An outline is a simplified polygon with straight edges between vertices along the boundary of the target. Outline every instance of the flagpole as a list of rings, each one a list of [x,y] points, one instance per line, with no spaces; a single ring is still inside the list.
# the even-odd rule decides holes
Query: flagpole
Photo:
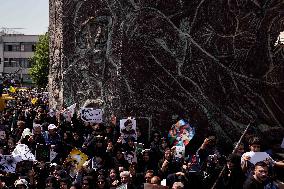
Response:
[[[238,148],[240,144],[248,130],[251,125],[252,122],[250,122],[247,126],[245,130],[241,136],[239,140],[235,146],[232,152],[232,154],[234,154]],[[224,165],[222,170],[218,176],[218,177],[215,182],[211,188],[211,189],[215,189],[217,184],[219,180],[223,174],[224,171],[226,167],[226,165]]]

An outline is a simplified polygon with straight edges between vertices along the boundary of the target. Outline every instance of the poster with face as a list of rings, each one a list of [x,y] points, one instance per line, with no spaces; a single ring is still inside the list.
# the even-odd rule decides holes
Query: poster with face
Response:
[[[67,158],[65,160],[64,164],[69,163],[67,162],[72,162],[76,164],[76,169],[79,170],[82,166],[88,159],[88,156],[79,150],[75,148],[69,153],[69,154]]]
[[[136,127],[136,120],[134,119],[124,119],[120,120],[120,131],[121,135],[123,138],[123,143],[125,143],[129,137],[133,137],[136,141],[137,140]]]
[[[4,131],[0,131],[0,140],[5,140],[6,138],[6,132]]]
[[[103,114],[101,109],[85,108],[81,108],[80,111],[81,119],[86,122],[95,123],[102,123],[102,116]]]
[[[6,138],[5,126],[4,125],[0,125],[0,140],[5,140]]]
[[[129,164],[136,163],[137,163],[137,159],[136,152],[132,151],[127,151],[129,152],[124,152],[124,156],[125,160],[127,160]]]
[[[183,158],[185,155],[185,146],[175,146],[175,157],[178,158]]]

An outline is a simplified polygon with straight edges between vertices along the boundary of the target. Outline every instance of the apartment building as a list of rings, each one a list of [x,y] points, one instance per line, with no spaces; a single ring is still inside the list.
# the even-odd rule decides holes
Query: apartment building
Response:
[[[16,80],[26,82],[31,82],[31,78],[28,73],[29,73],[29,68],[31,68],[31,63],[28,59],[33,56],[35,50],[35,46],[39,39],[38,35],[11,34],[2,33],[0,35],[0,75],[7,77],[12,77]]]

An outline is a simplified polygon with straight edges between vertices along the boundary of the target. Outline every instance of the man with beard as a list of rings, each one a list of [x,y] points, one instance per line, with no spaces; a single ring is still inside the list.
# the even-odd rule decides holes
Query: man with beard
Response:
[[[268,178],[268,166],[265,162],[261,161],[262,162],[257,162],[255,165],[254,172],[253,176],[250,177],[245,181],[243,189],[263,189],[265,185],[265,182]]]

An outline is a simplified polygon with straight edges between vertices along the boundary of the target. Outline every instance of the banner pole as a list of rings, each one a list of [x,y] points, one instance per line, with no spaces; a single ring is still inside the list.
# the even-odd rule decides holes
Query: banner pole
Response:
[[[231,154],[234,154],[239,146],[239,145],[243,139],[248,130],[251,125],[251,121],[247,126],[245,130],[241,136],[239,140],[235,146]],[[226,167],[226,165],[224,165],[222,169],[222,170],[218,176],[218,177],[215,182],[211,188],[211,189],[215,189],[218,182],[223,174]]]

